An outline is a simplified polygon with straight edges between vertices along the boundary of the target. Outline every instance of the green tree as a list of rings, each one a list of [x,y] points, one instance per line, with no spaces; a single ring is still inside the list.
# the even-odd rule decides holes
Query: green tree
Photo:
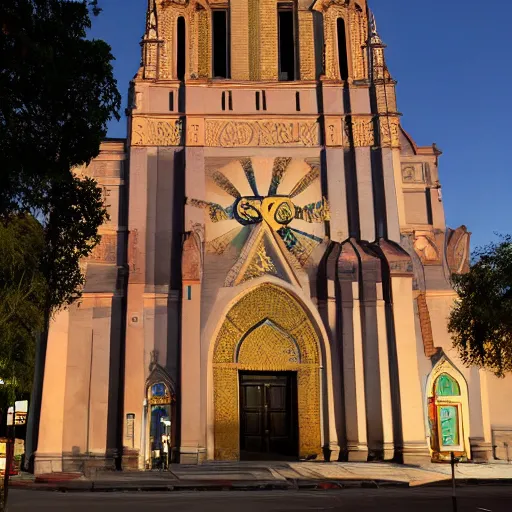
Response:
[[[0,220],[6,227],[20,216],[29,213],[40,223],[43,237],[41,252],[34,251],[34,267],[43,276],[45,288],[42,301],[35,306],[42,316],[31,316],[30,330],[39,332],[36,348],[36,370],[29,417],[29,430],[37,433],[37,427],[48,326],[52,314],[61,307],[70,304],[79,297],[84,278],[79,265],[81,259],[87,257],[99,241],[98,228],[108,218],[97,183],[89,178],[81,179],[72,172],[75,167],[90,162],[99,152],[101,140],[106,136],[108,120],[119,117],[120,97],[113,74],[111,49],[104,41],[87,39],[87,32],[91,25],[91,16],[100,13],[96,0],[8,0],[0,3]],[[0,314],[5,316],[0,332],[0,342],[11,348],[12,357],[24,352],[13,340],[23,327],[19,318],[12,315],[10,307]],[[5,279],[5,293],[26,306],[23,295],[15,293],[16,281]],[[29,453],[36,449],[36,438],[27,440]]]
[[[87,30],[92,26],[88,1],[48,0],[10,0],[0,4],[0,138],[2,145],[0,164],[2,186],[0,190],[0,215],[25,210],[45,215],[55,196],[52,191],[56,182],[71,180],[71,168],[89,161],[98,154],[101,140],[106,136],[107,122],[113,117],[119,118],[120,97],[113,74],[111,49],[104,41],[87,39]]]
[[[449,323],[449,331],[452,335],[453,342],[463,362],[467,365],[474,365],[488,370],[501,377],[512,370],[512,236],[500,236],[500,241],[479,249],[473,255],[475,262],[467,274],[453,276],[453,282],[459,297],[451,313]]]
[[[36,336],[44,327],[44,306],[48,291],[47,282],[39,266],[44,254],[44,235],[42,225],[30,215],[16,215],[7,222],[0,222],[0,377],[10,385],[1,387],[0,391],[3,395],[1,403],[3,409],[8,405],[6,392],[30,392],[34,367],[35,345]]]

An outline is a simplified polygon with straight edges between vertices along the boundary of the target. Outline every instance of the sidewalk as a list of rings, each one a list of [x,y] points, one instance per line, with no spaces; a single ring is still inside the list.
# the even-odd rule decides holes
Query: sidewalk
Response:
[[[408,466],[389,463],[322,463],[318,462],[284,463],[208,463],[198,466],[172,465],[170,471],[122,472],[99,472],[92,478],[85,478],[82,474],[59,473],[35,476],[26,474],[10,478],[12,488],[40,490],[84,491],[166,491],[191,490],[257,490],[337,489],[349,487],[374,487],[397,486],[412,487],[430,485],[448,485],[451,479],[451,469],[449,464],[430,464],[423,466]],[[503,484],[512,485],[512,465],[500,464],[466,464],[456,466],[456,477],[459,484]]]

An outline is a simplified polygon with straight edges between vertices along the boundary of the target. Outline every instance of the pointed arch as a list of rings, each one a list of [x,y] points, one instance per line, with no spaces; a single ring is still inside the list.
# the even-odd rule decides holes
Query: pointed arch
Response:
[[[176,400],[176,386],[173,380],[165,369],[161,365],[157,363],[153,363],[151,367],[150,373],[146,381],[146,391],[153,385],[159,382],[163,382],[168,388],[170,392],[171,400]]]
[[[434,460],[447,460],[450,456],[450,452],[454,452],[459,456],[470,458],[471,454],[469,441],[470,433],[468,385],[463,375],[447,357],[444,353],[432,370],[427,379],[426,388],[426,417],[428,421],[428,431],[430,435],[430,451]],[[450,391],[455,393],[449,396]]]
[[[264,283],[243,294],[229,309],[212,344],[214,458],[218,460],[237,460],[240,455],[240,424],[238,394],[239,386],[238,371],[278,372],[296,372],[298,391],[299,455],[303,457],[314,454],[322,457],[322,407],[320,370],[321,366],[321,341],[316,329],[302,304],[285,289],[270,283]]]
[[[144,435],[146,440],[144,444],[145,456],[145,469],[164,469],[170,462],[174,461],[176,449],[177,418],[176,413],[176,386],[173,380],[164,368],[157,363],[152,363],[150,374],[146,380],[145,423]]]

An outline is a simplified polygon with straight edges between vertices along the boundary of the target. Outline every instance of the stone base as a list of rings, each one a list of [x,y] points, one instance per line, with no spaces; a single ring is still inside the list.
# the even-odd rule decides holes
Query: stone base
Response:
[[[408,443],[404,445],[399,454],[403,464],[414,465],[422,465],[427,464],[431,462],[431,455],[426,442],[420,442],[418,443]]]
[[[347,458],[348,462],[367,462],[368,458],[368,448],[367,444],[359,443],[361,444],[349,444],[347,447]]]
[[[139,464],[139,450],[132,450],[124,449],[122,459],[122,467],[123,471],[136,471],[140,469]]]
[[[486,441],[482,438],[470,438],[471,455],[471,459],[475,462],[488,462],[494,459],[493,454],[493,450],[492,443]]]
[[[206,461],[206,449],[202,448],[180,447],[179,458],[179,464],[187,464],[196,465],[201,464]]]
[[[54,473],[59,473],[63,471],[62,454],[47,454],[36,452],[34,455],[34,475]]]
[[[394,459],[395,455],[395,450],[394,443],[384,443],[383,450],[383,460],[386,461],[390,461]]]
[[[339,461],[340,457],[340,447],[335,443],[331,443],[328,445],[324,446],[323,451],[324,456],[324,460],[330,462],[335,462]]]
[[[117,468],[115,462],[117,454],[114,451],[106,454],[72,454],[68,453],[60,454],[42,454],[36,452],[34,459],[34,474],[65,473],[81,473],[88,477],[93,477],[99,471],[113,471]]]
[[[117,452],[110,452],[106,454],[63,454],[62,461],[62,471],[68,473],[81,473],[89,478],[93,478],[96,473],[102,471],[116,471],[116,466],[115,461],[117,456]]]

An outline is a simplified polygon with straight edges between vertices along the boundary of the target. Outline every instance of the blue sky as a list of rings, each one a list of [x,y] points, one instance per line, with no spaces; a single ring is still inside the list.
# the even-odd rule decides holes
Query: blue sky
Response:
[[[388,46],[387,59],[393,77],[398,80],[398,106],[403,115],[403,126],[419,145],[429,145],[434,141],[443,152],[440,162],[440,174],[448,225],[455,228],[464,223],[473,234],[473,247],[485,244],[495,238],[493,232],[512,233],[512,168],[507,150],[511,145],[509,123],[512,112],[511,90],[512,69],[509,51],[512,14],[512,1],[484,2],[477,0],[450,0],[443,2],[426,2],[419,0],[369,0],[375,13],[381,37]],[[126,105],[126,94],[129,81],[137,71],[140,60],[140,38],[144,29],[146,0],[99,0],[104,12],[93,21],[92,37],[105,39],[111,46],[115,57],[115,72],[120,90],[123,94],[123,112]],[[109,137],[125,137],[127,124],[124,118],[118,123],[113,121],[109,127]]]

